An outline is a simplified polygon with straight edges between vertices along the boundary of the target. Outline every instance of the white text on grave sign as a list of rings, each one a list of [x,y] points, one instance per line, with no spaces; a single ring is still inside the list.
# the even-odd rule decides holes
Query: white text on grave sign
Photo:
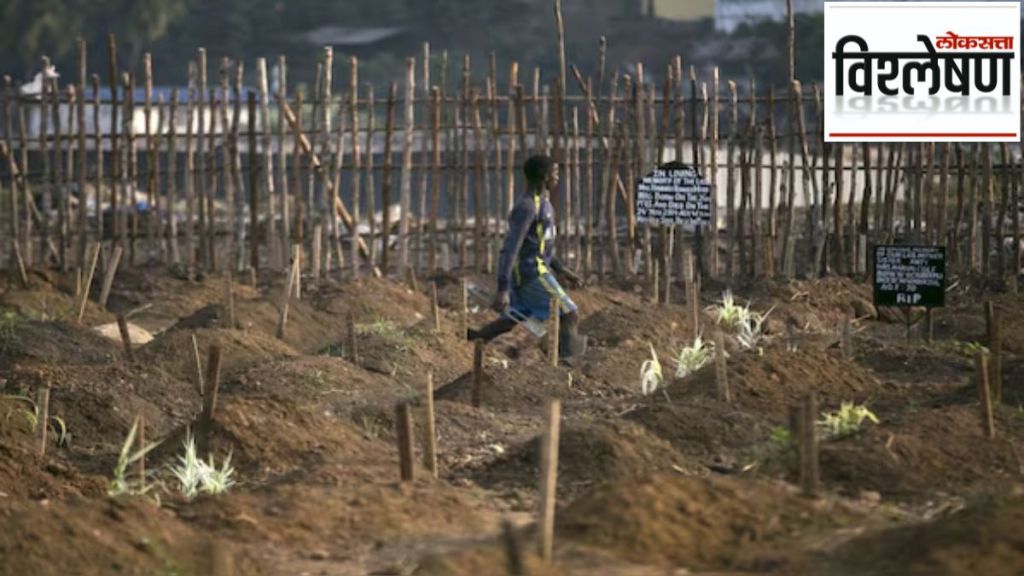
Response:
[[[923,246],[877,246],[875,251],[874,282],[874,299],[876,305],[891,306],[913,306],[940,307],[944,305],[945,283],[945,249],[941,247]]]
[[[638,223],[670,225],[708,225],[711,219],[711,185],[700,178],[699,174],[691,166],[681,168],[657,169],[639,183],[636,195],[636,211]]]

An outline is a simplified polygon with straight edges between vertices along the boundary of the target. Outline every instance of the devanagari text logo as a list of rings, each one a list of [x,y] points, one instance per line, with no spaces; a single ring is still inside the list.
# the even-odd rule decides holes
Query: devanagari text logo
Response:
[[[825,2],[825,136],[827,141],[990,141],[1020,141],[1020,4],[1016,2]]]

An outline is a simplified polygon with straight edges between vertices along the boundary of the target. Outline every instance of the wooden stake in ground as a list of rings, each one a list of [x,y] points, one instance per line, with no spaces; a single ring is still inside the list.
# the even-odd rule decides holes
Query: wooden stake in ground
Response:
[[[468,331],[469,324],[468,295],[467,281],[465,279],[461,279],[460,284],[460,320],[458,337],[464,338]]]
[[[524,576],[525,572],[522,557],[521,547],[518,536],[512,524],[507,520],[502,521],[502,545],[505,551],[508,576]]]
[[[435,333],[441,331],[441,325],[440,310],[438,301],[437,286],[437,282],[432,282],[431,304],[432,318]]]
[[[357,332],[354,313],[350,312],[347,316],[348,348],[350,362],[357,365],[359,361],[358,347]]]
[[[473,374],[472,393],[472,405],[475,407],[480,407],[482,400],[482,392],[484,376],[484,369],[483,364],[484,358],[485,344],[483,340],[476,340],[474,347]]]
[[[130,334],[126,318],[122,315],[117,315],[117,323],[121,338],[124,346],[126,359],[127,359],[129,363],[134,363],[134,359]]]
[[[122,246],[118,245],[114,247],[113,252],[105,273],[104,281],[99,301],[100,307],[106,307],[109,296],[116,273],[123,251]]]
[[[425,400],[425,417],[426,421],[424,429],[424,465],[430,472],[433,478],[438,478],[439,474],[437,458],[437,446],[436,423],[434,403],[434,393],[433,372],[428,372],[426,381]]]
[[[200,397],[205,396],[203,369],[200,352],[197,339],[194,332],[191,336],[191,340],[193,352],[194,364],[196,371],[196,378],[195,385]]]
[[[700,331],[700,310],[699,287],[696,274],[696,268],[692,251],[687,250],[685,256],[685,262],[684,269],[689,321],[691,333],[695,339]]]
[[[714,346],[715,344],[715,360],[716,382],[717,395],[719,400],[728,403],[732,403],[730,387],[729,388],[726,360],[726,353],[723,333],[719,330],[715,335]]]
[[[413,419],[411,410],[408,403],[399,403],[396,407],[396,436],[398,447],[400,466],[400,476],[402,482],[411,482],[414,478],[413,453]]]
[[[1000,318],[996,311],[993,303],[989,300],[985,305],[985,309],[987,329],[988,346],[991,357],[989,361],[989,382],[991,389],[992,403],[998,405],[1002,400],[1002,378],[1001,339]]]
[[[549,343],[549,358],[553,367],[557,367],[559,359],[559,342],[560,320],[560,303],[558,298],[553,298],[550,300],[548,329]]]
[[[560,430],[560,401],[556,399],[550,402],[545,430],[541,439],[541,452],[540,505],[538,522],[539,548],[542,559],[547,562],[551,562],[553,555],[553,548],[558,462],[558,454]]]
[[[406,268],[406,275],[408,287],[414,294],[419,292],[418,286],[418,282],[415,270],[411,265]]]
[[[989,378],[989,367],[988,356],[985,351],[980,351],[976,357],[976,370],[979,393],[979,397],[981,408],[981,418],[982,430],[988,439],[995,439],[995,429],[993,413],[993,404]]]
[[[852,332],[851,321],[849,317],[844,317],[842,320],[840,330],[840,348],[844,359],[849,360],[853,358],[852,337]]]
[[[93,279],[94,277],[100,251],[100,246],[97,242],[91,245],[90,257],[88,257],[89,267],[84,284],[80,293],[76,318],[77,323],[81,324],[83,320]]]
[[[206,458],[209,453],[209,443],[220,381],[221,359],[221,347],[216,344],[210,344],[208,355],[206,381],[209,385],[209,393],[203,396],[203,409],[200,417],[197,444],[200,457]]]
[[[38,454],[40,458],[44,457],[46,452],[49,414],[49,401],[51,386],[48,382],[45,387],[41,388],[39,392],[37,422]]]
[[[234,329],[238,326],[235,312],[235,308],[233,288],[233,280],[232,267],[228,265],[225,269],[225,287],[226,327],[229,329]]]
[[[299,257],[299,245],[293,246],[293,256],[291,270],[284,290],[276,336],[283,341],[287,322],[288,314],[293,288],[298,281],[300,260]]]
[[[137,425],[137,448],[141,456],[137,462],[137,474],[140,487],[146,487],[146,478],[145,449],[146,445],[145,420],[142,415],[138,415],[136,419]]]
[[[808,497],[817,497],[819,488],[820,480],[818,453],[818,444],[816,432],[817,406],[816,392],[812,391],[805,397],[801,414],[800,436],[801,474],[801,485],[804,495]]]

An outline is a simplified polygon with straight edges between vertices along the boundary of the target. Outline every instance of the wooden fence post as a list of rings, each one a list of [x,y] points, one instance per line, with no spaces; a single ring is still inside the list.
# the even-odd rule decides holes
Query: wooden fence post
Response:
[[[468,297],[468,291],[467,282],[464,278],[460,280],[460,312],[459,314],[460,320],[458,337],[464,338],[468,331],[469,324]]]
[[[221,347],[217,344],[210,344],[208,354],[206,382],[208,386],[208,393],[203,395],[203,409],[200,416],[199,433],[197,441],[199,455],[204,458],[209,455],[210,439],[220,383],[221,359]]]
[[[100,245],[95,242],[92,246],[91,256],[88,259],[89,263],[89,267],[79,299],[76,319],[77,323],[81,324],[83,320],[97,264],[100,251]]]
[[[403,402],[396,405],[396,434],[400,463],[400,476],[402,482],[411,482],[414,478],[413,453],[413,422],[412,413],[409,404]]]
[[[816,431],[817,409],[817,400],[815,391],[810,391],[804,400],[801,412],[801,423],[800,428],[801,436],[799,440],[801,447],[801,487],[805,496],[813,498],[818,496],[820,481],[820,476],[818,454],[818,443]]]
[[[1002,401],[1002,380],[1001,335],[1000,318],[992,301],[987,301],[985,306],[988,346],[991,357],[989,361],[989,382],[991,390],[992,403],[998,406]]]
[[[193,352],[194,365],[196,370],[196,379],[195,384],[197,391],[202,398],[205,394],[203,370],[200,351],[195,333],[191,334],[191,340]]]
[[[844,316],[841,322],[840,333],[840,347],[843,358],[847,360],[853,359],[852,332],[851,321],[849,317]]]
[[[556,504],[561,408],[559,400],[555,399],[549,403],[546,426],[541,441],[541,451],[540,506],[538,522],[539,528],[539,547],[541,556],[544,561],[551,562],[553,555],[553,550],[555,511]]]
[[[525,574],[522,557],[521,544],[513,526],[507,519],[502,522],[502,545],[505,551],[507,572],[507,576],[524,576]]]
[[[130,363],[134,363],[134,358],[131,339],[128,325],[125,316],[119,314],[117,317],[117,323],[120,335],[124,346],[126,359]]]
[[[146,444],[146,434],[145,419],[143,415],[138,415],[136,420],[138,424],[136,446],[142,455],[137,462],[137,474],[140,487],[146,487],[146,456],[144,451]]]
[[[431,292],[431,309],[434,332],[441,332],[441,315],[438,300],[437,287],[437,283],[433,281]]]
[[[359,360],[358,345],[357,330],[354,313],[350,311],[347,316],[348,350],[349,361],[354,364],[358,364]]]
[[[981,408],[981,421],[983,433],[990,439],[994,439],[996,434],[995,429],[993,411],[993,402],[989,379],[989,365],[987,353],[981,350],[976,357],[976,365],[977,381],[979,392],[979,397]]]
[[[436,418],[434,404],[434,393],[433,372],[428,372],[426,381],[425,400],[425,417],[426,421],[424,429],[424,464],[431,474],[434,479],[438,478],[439,474],[437,455]]]
[[[36,433],[38,440],[38,454],[40,458],[44,457],[46,452],[49,415],[49,401],[51,389],[51,385],[48,381],[45,387],[41,388],[39,392],[38,404],[37,425]]]
[[[113,250],[112,256],[105,272],[104,281],[99,301],[99,305],[105,308],[106,306],[118,266],[123,253],[123,249],[121,245],[116,245]]]
[[[727,403],[732,403],[731,393],[728,381],[725,344],[723,333],[719,331],[715,333],[714,341],[715,349],[715,361],[717,392],[718,399]]]
[[[550,300],[548,329],[549,333],[549,358],[552,366],[557,368],[559,359],[559,343],[560,321],[560,302],[557,297]]]
[[[300,263],[299,258],[299,245],[293,246],[293,256],[291,268],[285,288],[281,306],[279,320],[276,334],[277,338],[283,340],[284,338],[292,292],[298,280]]]
[[[472,395],[472,405],[475,407],[480,407],[482,400],[482,392],[484,376],[484,360],[485,344],[483,340],[476,340],[474,344],[473,376]]]

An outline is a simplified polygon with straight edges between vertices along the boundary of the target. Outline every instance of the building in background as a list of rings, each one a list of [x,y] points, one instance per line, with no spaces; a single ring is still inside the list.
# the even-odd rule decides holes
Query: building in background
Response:
[[[785,20],[787,16],[787,0],[715,0],[714,13],[715,29],[721,32],[731,33],[744,23],[752,25],[762,21],[771,21],[780,22]],[[793,0],[794,13],[822,13],[824,0]]]
[[[714,17],[716,0],[648,0],[649,10],[654,17],[675,21],[693,21]]]

